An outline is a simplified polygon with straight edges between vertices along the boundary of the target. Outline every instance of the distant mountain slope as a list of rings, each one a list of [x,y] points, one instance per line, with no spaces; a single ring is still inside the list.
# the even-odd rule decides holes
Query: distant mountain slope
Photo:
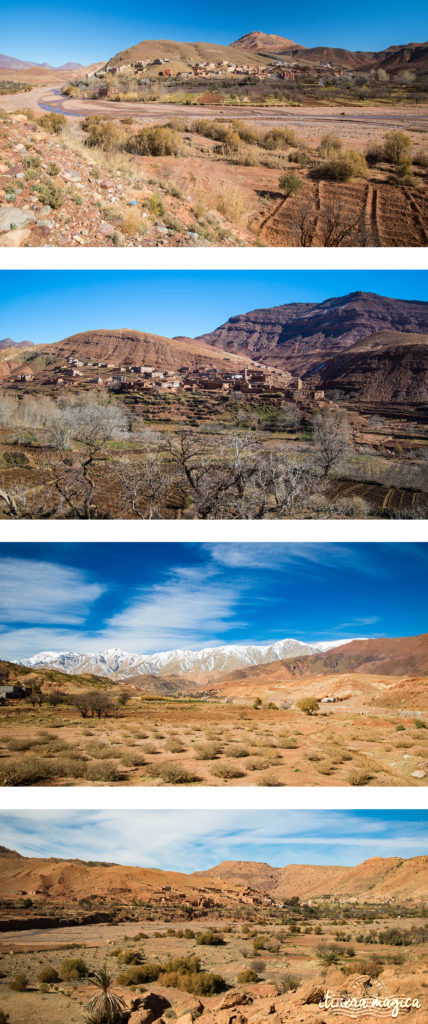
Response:
[[[48,70],[75,70],[83,67],[82,63],[72,62],[65,63],[58,67],[55,67],[48,63],[38,63],[38,62],[22,60],[5,54],[0,54],[0,68],[4,68],[16,71],[17,70],[28,68],[40,68]]]
[[[406,860],[395,858],[371,858],[354,867],[318,866],[297,864],[275,869],[266,864],[237,861],[225,862],[205,872],[198,872],[193,876],[201,880],[217,879],[225,883],[235,885],[244,880],[248,886],[260,890],[277,898],[291,898],[296,895],[304,898],[331,894],[354,897],[377,898],[385,896],[405,897],[415,895],[420,897],[427,891],[428,879],[428,857],[420,856]]]
[[[199,340],[227,351],[243,353],[301,375],[310,374],[321,369],[324,362],[366,337],[383,330],[411,333],[428,333],[428,303],[390,298],[371,293],[357,291],[344,296],[330,298],[320,303],[289,303],[271,308],[259,309],[233,316],[215,330],[200,336]]]
[[[279,35],[269,34],[258,30],[254,30],[244,35],[230,45],[235,48],[263,53],[281,53],[289,49],[298,50],[306,49],[303,46]]]
[[[336,69],[365,72],[381,68],[386,71],[393,73],[404,70],[409,70],[423,74],[428,71],[428,42],[417,43],[412,42],[407,44],[393,45],[381,51],[354,51],[343,48],[326,46],[286,48],[283,55],[291,59],[296,58],[299,63],[303,62],[312,65],[327,64]]]
[[[0,350],[3,350],[11,348],[27,348],[33,346],[33,342],[25,340],[26,341],[16,342],[8,337],[0,340]]]
[[[332,895],[367,900],[416,897],[419,901],[428,890],[428,856],[418,856],[404,860],[397,857],[368,859],[355,867],[327,866],[296,864],[275,868],[267,864],[241,861],[224,862],[209,870],[186,874],[182,872],[73,859],[26,857],[2,847],[1,852],[0,899],[16,899],[26,893],[37,894],[45,901],[57,902],[64,898],[102,896],[113,902],[119,895],[131,898],[154,899],[168,891],[172,899],[178,895],[184,900],[199,898],[202,894],[216,903],[238,904],[242,892],[249,889],[278,900],[285,900],[298,896],[303,899]]]
[[[268,678],[270,674],[280,674],[283,679],[300,679],[317,678],[327,675],[357,672],[367,674],[378,674],[384,676],[428,676],[428,633],[424,635],[396,638],[356,639],[324,651],[303,657],[289,656],[270,664],[239,670],[222,677],[222,682],[237,681],[257,676],[260,681]]]
[[[388,331],[379,331],[358,343],[339,355],[327,361],[317,376],[320,386],[327,391],[338,390],[348,397],[379,402],[428,402],[428,334],[410,334]]]
[[[54,668],[66,673],[90,673],[113,679],[128,679],[145,674],[152,674],[156,676],[161,673],[171,674],[230,671],[238,666],[264,664],[281,659],[298,655],[310,655],[317,651],[324,651],[335,645],[333,641],[310,643],[306,644],[293,639],[285,639],[270,645],[226,645],[194,651],[188,650],[175,650],[146,655],[134,654],[118,649],[110,649],[94,654],[84,654],[73,652],[42,652],[18,663],[28,667],[37,668],[45,667]],[[351,641],[341,641],[345,645]]]
[[[218,62],[225,60],[238,64],[256,66],[260,64],[260,57],[256,54],[230,46],[223,46],[207,42],[199,42],[191,43],[168,40],[143,40],[139,43],[119,52],[108,61],[108,67],[127,64],[134,64],[142,60],[161,58],[188,63],[197,63],[201,61]]]

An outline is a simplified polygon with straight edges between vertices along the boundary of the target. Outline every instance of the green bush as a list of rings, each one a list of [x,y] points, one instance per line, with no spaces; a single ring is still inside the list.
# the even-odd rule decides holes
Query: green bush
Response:
[[[46,178],[39,183],[36,187],[36,191],[39,197],[40,201],[54,209],[58,209],[62,206],[64,199],[63,192],[60,186],[54,182]]]
[[[411,146],[410,138],[402,132],[389,132],[384,139],[384,157],[387,162],[394,165],[400,165],[403,161],[410,162]]]
[[[302,189],[304,183],[294,170],[292,172],[282,175],[279,181],[279,190],[288,198],[299,193]]]
[[[153,962],[147,962],[147,963],[130,967],[127,971],[120,974],[116,980],[119,985],[129,986],[149,983],[157,980],[161,969],[161,965]]]

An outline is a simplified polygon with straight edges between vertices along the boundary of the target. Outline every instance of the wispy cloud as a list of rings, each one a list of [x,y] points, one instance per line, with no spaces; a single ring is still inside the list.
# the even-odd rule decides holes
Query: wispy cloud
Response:
[[[169,811],[99,811],[78,812],[45,811],[4,813],[0,815],[0,844],[17,849],[24,855],[72,857],[188,871],[206,869],[223,860],[245,860],[266,861],[276,866],[284,866],[289,863],[338,864],[355,864],[374,856],[415,856],[424,852],[427,838],[427,815],[423,812],[400,813],[336,811]]]
[[[0,621],[4,623],[33,621],[48,624],[76,625],[83,622],[89,609],[105,590],[105,586],[101,582],[92,580],[87,573],[72,567],[40,561],[5,557],[0,560]]]
[[[124,608],[100,620],[99,626],[83,627],[87,613],[105,588],[90,582],[77,570],[43,563],[8,560],[9,564],[3,578],[13,584],[9,608],[5,599],[7,591],[3,594],[4,622],[14,623],[15,628],[0,627],[0,654],[7,658],[25,658],[40,650],[72,650],[85,653],[93,653],[105,648],[118,647],[140,654],[178,648],[196,649],[206,645],[208,636],[210,647],[223,642],[224,634],[240,625],[236,613],[241,591],[238,582],[233,586],[210,575],[209,566],[178,567],[169,572],[163,580],[150,587],[130,588],[125,597],[127,602]],[[26,597],[22,592],[25,588],[25,570],[29,573]],[[27,627],[19,624],[29,620]],[[14,579],[15,566],[18,574]]]

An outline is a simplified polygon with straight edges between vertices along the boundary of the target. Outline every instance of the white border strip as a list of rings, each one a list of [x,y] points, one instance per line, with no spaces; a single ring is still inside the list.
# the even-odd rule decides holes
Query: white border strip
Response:
[[[344,810],[419,810],[425,814],[427,810],[427,791],[422,788],[390,787],[281,787],[275,788],[253,787],[115,787],[107,786],[66,788],[58,787],[4,788],[0,789],[0,814],[8,811],[45,810],[71,811],[76,810],[189,810],[193,811],[244,810]]]
[[[4,520],[0,522],[0,543],[95,543],[100,542],[131,543],[281,543],[419,543],[428,541],[428,523],[424,521],[401,521],[381,520],[359,521],[323,520],[231,521],[227,520],[191,521],[184,522],[173,520],[159,522],[127,520],[97,521],[22,521],[15,522]]]
[[[396,271],[427,270],[427,251],[423,248],[305,248],[238,247],[234,248],[205,247],[177,248],[168,247],[138,248],[56,248],[52,247],[8,249],[0,247],[0,270],[107,270],[159,270],[202,271],[217,270],[246,271],[293,270],[311,271],[315,270]]]

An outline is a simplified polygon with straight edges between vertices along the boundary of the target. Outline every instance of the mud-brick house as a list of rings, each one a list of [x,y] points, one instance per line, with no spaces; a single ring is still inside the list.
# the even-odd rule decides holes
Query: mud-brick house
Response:
[[[18,684],[9,684],[0,686],[0,703],[5,704],[8,699],[23,699],[29,695],[31,691],[30,688],[23,687]]]

